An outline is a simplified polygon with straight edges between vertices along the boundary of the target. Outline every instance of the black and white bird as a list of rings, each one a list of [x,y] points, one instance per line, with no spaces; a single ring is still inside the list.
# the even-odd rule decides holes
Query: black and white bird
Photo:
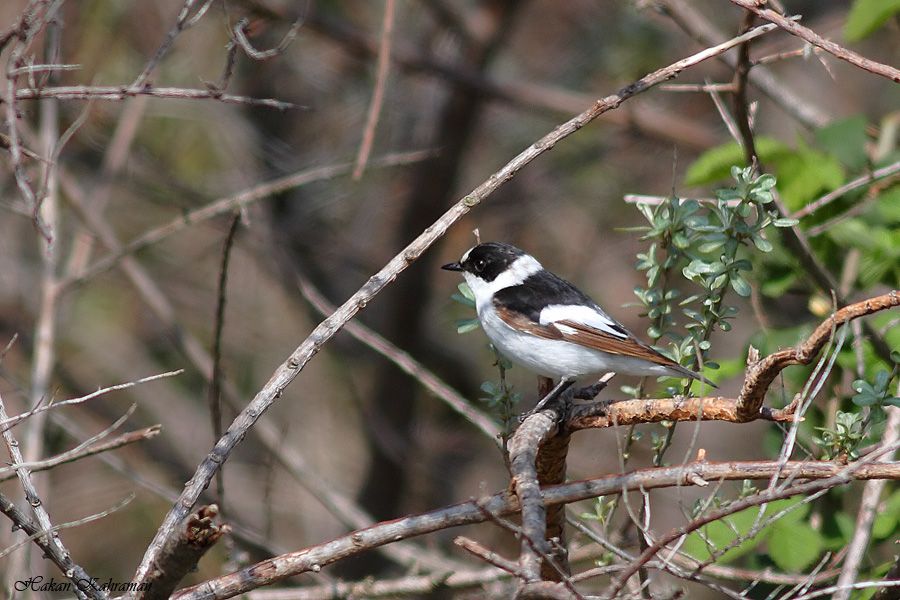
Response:
[[[626,375],[687,377],[713,385],[709,380],[671,360],[639,340],[574,285],[542,267],[536,259],[518,248],[505,243],[487,242],[469,249],[458,262],[443,265],[442,269],[461,272],[474,295],[477,312],[482,328],[497,350],[507,358],[542,376],[560,379],[559,384],[539,404],[535,411],[577,379],[613,372]]]

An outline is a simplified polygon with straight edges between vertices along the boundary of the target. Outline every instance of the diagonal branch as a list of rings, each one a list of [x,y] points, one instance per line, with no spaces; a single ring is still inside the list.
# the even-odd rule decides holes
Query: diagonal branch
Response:
[[[896,83],[900,83],[900,72],[897,68],[874,61],[822,37],[812,30],[773,10],[765,7],[757,0],[730,0],[735,4],[753,12],[762,18],[776,24],[786,31],[822,49],[840,59],[869,72],[890,79]]]
[[[151,567],[159,557],[163,546],[176,527],[189,512],[216,472],[258,419],[283,393],[285,389],[319,350],[349,321],[453,225],[532,161],[604,113],[617,107],[630,98],[676,76],[686,69],[723,53],[737,45],[771,31],[775,25],[764,25],[719,45],[704,50],[645,76],[614,94],[598,101],[582,113],[563,123],[527,148],[454,205],[374,275],[336,311],[318,326],[277,369],[269,380],[234,421],[206,458],[201,462],[176,503],[164,519],[137,569],[134,580],[138,584],[144,581]]]

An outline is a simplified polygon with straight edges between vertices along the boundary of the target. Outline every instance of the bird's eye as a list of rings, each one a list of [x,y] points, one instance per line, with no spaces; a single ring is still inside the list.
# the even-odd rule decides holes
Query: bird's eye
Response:
[[[486,265],[486,261],[483,259],[479,259],[475,261],[474,266],[475,270],[479,273],[483,271]]]

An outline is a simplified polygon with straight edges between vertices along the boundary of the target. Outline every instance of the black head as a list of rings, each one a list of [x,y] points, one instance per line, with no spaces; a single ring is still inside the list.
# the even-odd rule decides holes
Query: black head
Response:
[[[498,242],[488,242],[477,245],[464,254],[460,261],[443,265],[441,269],[470,273],[488,282],[492,281],[503,272],[516,260],[525,255],[523,251],[511,245]]]

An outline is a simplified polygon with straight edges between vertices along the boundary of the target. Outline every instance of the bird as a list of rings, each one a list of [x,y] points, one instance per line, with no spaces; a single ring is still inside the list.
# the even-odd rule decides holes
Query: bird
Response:
[[[641,376],[665,376],[696,379],[715,387],[708,379],[670,359],[640,340],[573,284],[544,268],[538,260],[515,246],[500,242],[484,242],[470,248],[458,261],[442,265],[443,270],[461,272],[474,297],[478,318],[483,330],[493,345],[504,357],[539,375],[560,381],[530,412],[537,411],[578,379],[608,373]]]

